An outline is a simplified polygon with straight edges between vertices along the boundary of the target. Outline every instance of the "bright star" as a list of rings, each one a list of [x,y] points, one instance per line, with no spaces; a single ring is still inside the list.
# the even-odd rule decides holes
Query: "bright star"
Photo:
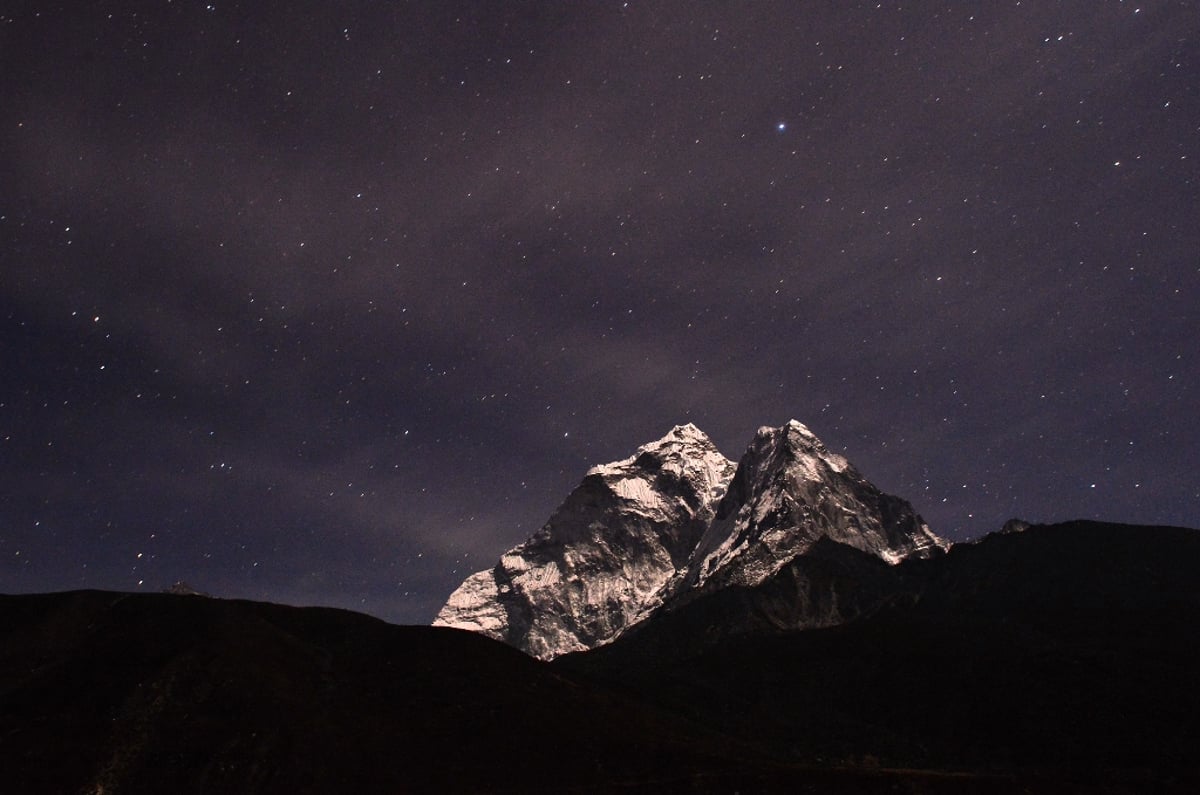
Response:
[[[786,123],[780,121],[777,125],[777,129],[780,133],[781,132],[785,131],[786,127]]]

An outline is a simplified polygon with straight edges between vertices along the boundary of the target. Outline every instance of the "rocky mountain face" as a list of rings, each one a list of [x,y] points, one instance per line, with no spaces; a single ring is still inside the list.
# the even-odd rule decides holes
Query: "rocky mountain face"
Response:
[[[639,619],[646,610],[657,605],[660,591],[684,567],[714,516],[714,511],[734,473],[734,467],[703,432],[691,425],[678,426],[660,440],[644,446],[628,459],[592,468],[537,534],[503,555],[495,567],[472,575],[453,593],[433,623],[472,630],[503,641],[542,659],[607,643]]]
[[[471,576],[452,595],[433,623],[481,632],[544,659],[603,645],[651,618],[670,614],[696,599],[730,589],[748,589],[772,582],[763,594],[792,593],[786,608],[771,607],[789,629],[838,624],[869,609],[877,600],[844,597],[855,587],[837,573],[846,570],[836,549],[845,546],[852,557],[884,564],[939,555],[949,544],[933,534],[907,502],[878,490],[841,456],[829,451],[806,426],[793,420],[780,428],[761,428],[736,468],[695,425],[680,426],[623,461],[593,468],[539,532],[501,557],[496,567]],[[730,614],[729,628],[739,623],[754,609],[735,599],[744,609]]]
[[[910,557],[928,557],[948,549],[948,543],[933,534],[907,501],[884,493],[869,482],[843,457],[832,452],[804,425],[794,420],[781,428],[761,427],[738,465],[737,472],[683,579],[684,590],[705,593],[734,585],[749,586],[760,584],[824,538],[864,551],[892,564]]]

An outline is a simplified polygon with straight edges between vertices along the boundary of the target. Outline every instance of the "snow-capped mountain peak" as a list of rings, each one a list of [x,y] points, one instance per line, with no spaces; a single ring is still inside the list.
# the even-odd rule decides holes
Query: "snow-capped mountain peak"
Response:
[[[587,472],[586,477],[602,477],[619,496],[634,502],[641,501],[651,504],[658,499],[652,479],[664,473],[674,477],[705,485],[710,496],[722,495],[728,483],[732,463],[722,455],[706,434],[692,423],[676,426],[661,439],[641,447],[629,458],[607,464],[594,466]]]
[[[760,429],[760,433],[765,432],[771,435],[778,433],[782,437],[781,442],[796,453],[808,456],[813,462],[820,461],[830,468],[837,472],[843,472],[850,466],[848,461],[842,456],[828,450],[825,446],[809,428],[793,418],[779,431],[768,427]]]
[[[925,556],[943,551],[948,543],[934,535],[906,501],[882,492],[869,482],[842,456],[832,452],[803,423],[793,420],[779,428],[761,427],[738,465],[738,469],[684,577],[684,589],[709,591],[733,585],[756,586],[824,537],[861,550],[894,564],[911,555]]]
[[[678,425],[661,439],[642,446],[628,458],[592,468],[539,532],[502,556],[495,568],[472,575],[452,595],[433,623],[480,631],[544,659],[608,643],[637,624],[700,595],[731,586],[755,587],[804,555],[822,538],[849,546],[891,563],[940,553],[949,545],[933,534],[907,502],[877,490],[842,456],[832,452],[803,423],[793,420],[779,428],[761,427],[736,467],[720,453],[710,439],[694,424]]]
[[[477,630],[521,648],[534,656],[547,658],[605,643],[619,635],[648,608],[659,604],[659,592],[689,559],[735,469],[699,428],[691,424],[674,427],[665,437],[641,447],[629,458],[591,468],[578,486],[534,536],[503,555],[495,568],[472,575],[454,592],[433,623]]]

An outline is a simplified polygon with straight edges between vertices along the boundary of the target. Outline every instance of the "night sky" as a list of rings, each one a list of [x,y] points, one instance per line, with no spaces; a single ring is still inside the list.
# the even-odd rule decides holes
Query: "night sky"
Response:
[[[214,595],[350,607],[403,623],[426,623],[462,579],[535,531],[591,465],[624,457],[683,422],[694,422],[736,460],[759,427],[798,418],[884,490],[909,498],[935,531],[956,541],[980,537],[1012,517],[1200,525],[1200,3],[1172,1],[804,2],[97,2],[61,4],[7,0],[0,9],[0,593],[93,588],[158,590],[180,579]]]

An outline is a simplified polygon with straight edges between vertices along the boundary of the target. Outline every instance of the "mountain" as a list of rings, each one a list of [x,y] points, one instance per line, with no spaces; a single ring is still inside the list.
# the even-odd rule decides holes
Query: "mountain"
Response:
[[[831,452],[806,426],[794,420],[779,428],[762,427],[735,468],[695,425],[680,426],[623,461],[593,468],[537,534],[503,555],[494,568],[472,575],[452,595],[433,623],[481,632],[544,659],[604,645],[652,618],[670,614],[695,599],[727,589],[755,587],[785,570],[815,609],[792,611],[788,626],[822,626],[838,623],[870,608],[870,604],[817,604],[839,598],[836,589],[854,589],[854,577],[829,578],[834,573],[822,556],[809,554],[823,542],[837,542],[885,564],[942,554],[949,545],[931,531],[906,501],[879,491],[841,456]]]
[[[930,557],[946,550],[950,545],[935,535],[907,501],[883,493],[866,480],[844,457],[831,452],[804,424],[794,420],[780,428],[761,427],[737,466],[737,472],[681,581],[685,590],[705,593],[734,585],[747,586],[759,584],[824,538],[852,547],[892,564],[909,557]]]
[[[534,536],[503,555],[494,568],[471,575],[450,597],[433,624],[473,630],[505,642],[543,659],[609,642],[660,602],[662,589],[686,564],[714,516],[715,507],[734,474],[734,467],[702,431],[690,424],[676,427],[662,439],[642,447],[627,459],[589,469],[583,480]]]

